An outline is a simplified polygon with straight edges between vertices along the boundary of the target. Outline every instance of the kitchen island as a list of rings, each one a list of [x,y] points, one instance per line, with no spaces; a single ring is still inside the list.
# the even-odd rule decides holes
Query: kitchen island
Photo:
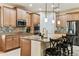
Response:
[[[42,51],[43,53],[43,48],[44,48],[46,43],[49,43],[49,41],[47,41],[47,38],[43,39],[41,39],[41,37],[37,35],[32,35],[28,36],[20,37],[20,44],[21,52],[21,56],[39,56],[43,55]]]
[[[44,51],[48,46],[49,48],[49,41],[51,41],[47,38],[45,38],[41,39],[41,37],[37,35],[32,35],[28,36],[20,37],[20,44],[21,52],[21,56],[43,56],[45,52]],[[53,34],[53,35],[52,39],[56,39],[62,37],[63,34]]]

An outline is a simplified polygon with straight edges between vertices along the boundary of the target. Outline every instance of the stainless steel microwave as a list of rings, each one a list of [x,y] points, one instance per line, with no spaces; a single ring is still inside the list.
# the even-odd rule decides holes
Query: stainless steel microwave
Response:
[[[16,26],[19,27],[25,27],[26,25],[26,20],[20,19],[19,18],[16,22]]]

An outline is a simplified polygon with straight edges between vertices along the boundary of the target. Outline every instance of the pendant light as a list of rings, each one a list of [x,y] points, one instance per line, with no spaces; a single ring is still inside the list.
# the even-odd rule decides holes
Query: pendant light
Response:
[[[60,20],[59,21],[58,19],[57,24],[60,25]]]
[[[52,20],[52,24],[56,23],[54,22],[56,21]]]
[[[45,5],[45,23],[49,22],[48,21],[47,14],[47,2]]]
[[[60,10],[60,4],[58,4],[58,9],[59,9],[58,11],[58,14],[61,13],[59,11]],[[59,17],[58,17],[57,24],[60,25],[61,22],[60,22]],[[58,16],[60,16],[58,15]]]
[[[55,22],[54,15],[54,8],[52,9],[53,11],[53,15],[52,24],[56,23]],[[54,2],[53,5],[54,7]]]

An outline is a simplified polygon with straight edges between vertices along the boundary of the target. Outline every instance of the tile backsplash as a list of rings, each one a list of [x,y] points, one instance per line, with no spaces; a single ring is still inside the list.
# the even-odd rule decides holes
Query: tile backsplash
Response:
[[[27,27],[26,29],[26,27],[21,27],[23,28],[19,28],[20,32],[26,32]]]
[[[15,28],[11,26],[2,26],[4,27],[0,27],[0,34],[3,33],[5,33],[16,32],[16,28]],[[19,31],[22,32],[26,32],[26,27],[22,27],[24,28],[19,28]]]
[[[58,28],[54,31],[57,32],[62,33],[66,33],[67,31],[68,30],[64,27],[56,27]]]
[[[4,27],[0,27],[0,33],[3,33],[14,32],[14,28],[10,26],[2,26]]]

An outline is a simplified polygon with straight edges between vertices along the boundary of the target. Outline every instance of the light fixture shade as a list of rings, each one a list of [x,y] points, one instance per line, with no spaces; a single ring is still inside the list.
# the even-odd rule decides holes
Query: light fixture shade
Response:
[[[55,9],[55,11],[60,11],[60,8],[56,8],[58,9]]]
[[[58,19],[57,24],[60,25],[60,21]]]
[[[45,22],[47,23],[48,22],[48,18],[45,18]]]
[[[55,22],[55,20],[52,20],[53,25]]]

